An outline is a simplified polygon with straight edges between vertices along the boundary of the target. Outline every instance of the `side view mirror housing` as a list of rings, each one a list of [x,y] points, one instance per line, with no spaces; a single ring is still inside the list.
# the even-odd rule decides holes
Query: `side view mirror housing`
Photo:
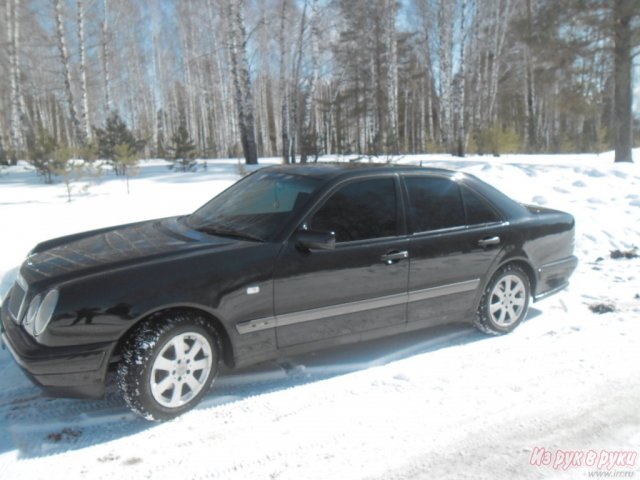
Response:
[[[298,247],[308,251],[311,250],[327,250],[334,249],[336,240],[334,232],[323,232],[307,230],[301,230],[296,233],[295,241]]]

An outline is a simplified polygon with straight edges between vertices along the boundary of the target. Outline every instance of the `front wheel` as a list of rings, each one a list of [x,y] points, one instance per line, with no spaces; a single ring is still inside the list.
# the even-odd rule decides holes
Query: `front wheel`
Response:
[[[124,399],[132,410],[150,420],[167,420],[183,413],[192,408],[198,403],[209,388],[218,371],[219,353],[219,345],[215,333],[208,323],[200,316],[184,313],[172,313],[164,316],[153,317],[139,325],[125,343],[117,374],[119,388]]]
[[[485,333],[496,334],[508,333],[517,327],[527,315],[530,295],[530,283],[527,274],[518,266],[509,264],[503,267],[496,272],[486,287],[476,313],[475,325]]]

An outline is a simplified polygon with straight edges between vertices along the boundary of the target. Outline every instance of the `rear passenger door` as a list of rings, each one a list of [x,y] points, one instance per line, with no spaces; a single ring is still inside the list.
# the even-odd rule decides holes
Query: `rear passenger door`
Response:
[[[451,177],[446,176],[406,175],[404,179],[407,207],[407,216],[410,239],[409,252],[410,258],[408,322],[418,321],[430,326],[469,319],[475,307],[474,303],[478,289],[482,287],[488,272],[499,251],[499,242],[487,241],[499,236],[502,221],[499,215],[488,203],[477,194]]]

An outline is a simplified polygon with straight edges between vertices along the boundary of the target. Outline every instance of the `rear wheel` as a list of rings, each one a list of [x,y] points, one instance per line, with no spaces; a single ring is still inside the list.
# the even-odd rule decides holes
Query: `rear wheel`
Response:
[[[477,311],[475,325],[485,333],[498,334],[508,333],[517,327],[527,315],[530,293],[530,283],[527,275],[519,266],[508,264],[497,271],[488,284],[484,292]]]
[[[219,343],[214,331],[201,316],[185,313],[172,313],[167,315],[149,319],[138,326],[124,345],[122,359],[118,368],[118,385],[124,399],[132,410],[150,420],[166,420],[181,414],[192,408],[198,403],[209,388],[218,371],[219,353]]]

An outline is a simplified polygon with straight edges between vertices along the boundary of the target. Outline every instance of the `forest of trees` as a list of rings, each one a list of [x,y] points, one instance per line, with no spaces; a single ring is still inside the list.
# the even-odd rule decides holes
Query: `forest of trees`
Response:
[[[254,164],[259,156],[280,156],[287,162],[312,160],[319,154],[383,155],[431,152],[497,154],[509,152],[590,152],[616,149],[616,161],[630,161],[634,135],[638,139],[638,120],[632,112],[632,70],[640,45],[640,0],[17,0],[0,0],[0,165],[41,158],[48,145],[57,145],[86,158],[102,154],[109,122],[122,130],[126,141],[118,143],[123,157],[141,156],[182,159],[178,169],[186,169],[192,158],[241,157]],[[188,155],[175,153],[188,146]]]

